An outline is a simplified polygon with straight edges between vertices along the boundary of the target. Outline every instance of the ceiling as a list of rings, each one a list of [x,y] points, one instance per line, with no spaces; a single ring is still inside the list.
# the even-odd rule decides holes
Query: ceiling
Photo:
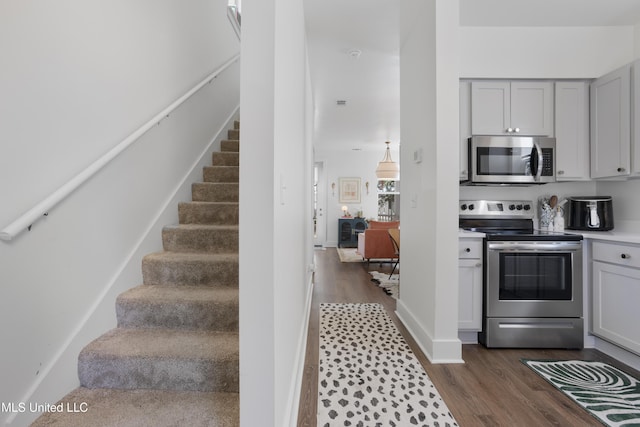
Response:
[[[304,0],[310,66],[315,108],[314,144],[319,148],[356,150],[384,150],[384,142],[388,140],[397,148],[400,135],[399,98],[399,33],[397,24],[399,0]],[[633,25],[640,22],[640,0],[460,0],[460,25],[465,26],[608,26]]]

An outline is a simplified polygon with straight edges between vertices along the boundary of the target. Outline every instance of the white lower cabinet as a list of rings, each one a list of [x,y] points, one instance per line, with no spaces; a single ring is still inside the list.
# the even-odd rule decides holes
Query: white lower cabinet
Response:
[[[462,331],[481,331],[482,327],[482,280],[482,240],[477,238],[473,239],[460,238],[459,243],[459,317],[458,329]]]
[[[595,335],[640,355],[640,306],[640,246],[602,242],[593,242],[592,280],[592,319],[591,332]]]

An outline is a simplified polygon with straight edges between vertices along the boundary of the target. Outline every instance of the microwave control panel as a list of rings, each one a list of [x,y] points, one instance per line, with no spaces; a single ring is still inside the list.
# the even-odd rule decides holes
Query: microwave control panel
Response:
[[[541,176],[554,176],[553,149],[548,148],[542,148],[542,156],[543,162],[542,167]]]

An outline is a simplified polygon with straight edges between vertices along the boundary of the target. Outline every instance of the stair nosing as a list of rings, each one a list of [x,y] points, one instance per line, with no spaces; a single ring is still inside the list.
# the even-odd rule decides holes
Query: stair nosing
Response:
[[[209,331],[155,328],[134,328],[118,327],[104,334],[83,348],[80,355],[81,359],[91,359],[96,357],[104,359],[144,359],[165,360],[169,359],[192,360],[233,360],[239,358],[239,333],[234,331]],[[148,345],[150,342],[155,345]]]

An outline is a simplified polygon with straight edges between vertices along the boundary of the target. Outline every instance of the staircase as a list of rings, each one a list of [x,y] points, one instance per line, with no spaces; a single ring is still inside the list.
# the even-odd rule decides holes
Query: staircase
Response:
[[[143,284],[119,295],[116,302],[117,327],[87,345],[79,354],[78,371],[81,386],[61,399],[66,411],[44,413],[31,426],[85,426],[239,426],[238,251],[239,123],[235,122],[234,129],[228,131],[228,140],[221,141],[221,151],[213,153],[211,166],[203,168],[203,182],[192,184],[192,202],[178,204],[179,224],[165,227],[162,232],[164,251],[147,255],[142,262]]]

